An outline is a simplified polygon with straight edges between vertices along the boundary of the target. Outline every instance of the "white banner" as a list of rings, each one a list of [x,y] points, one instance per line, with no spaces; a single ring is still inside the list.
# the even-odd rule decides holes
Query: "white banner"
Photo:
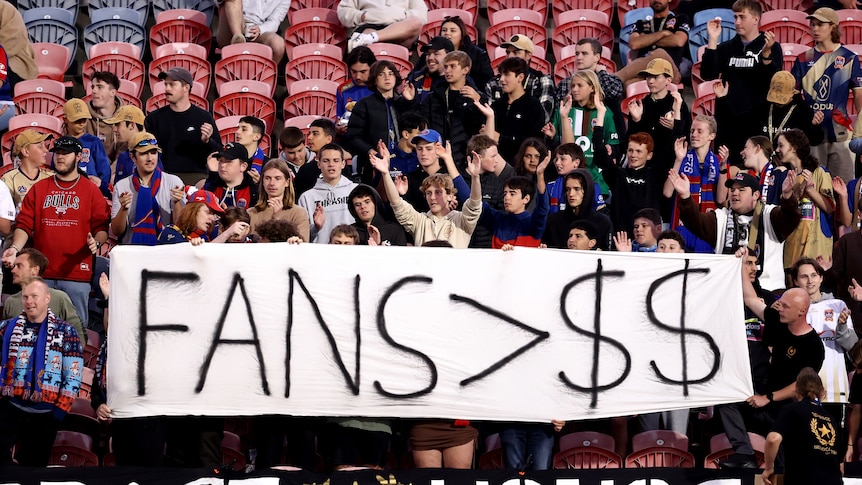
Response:
[[[156,247],[117,247],[112,251],[108,373],[108,402],[117,417],[160,415],[246,415],[269,414],[329,416],[427,417],[540,422],[595,418],[742,401],[752,394],[740,284],[740,262],[731,256],[638,254],[517,248],[512,252],[434,248],[264,244],[208,244],[198,247],[182,244]]]

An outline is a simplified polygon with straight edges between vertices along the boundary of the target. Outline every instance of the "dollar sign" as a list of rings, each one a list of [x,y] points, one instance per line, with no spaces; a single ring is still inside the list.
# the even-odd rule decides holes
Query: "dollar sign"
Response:
[[[647,311],[649,320],[658,327],[673,333],[678,333],[680,337],[682,364],[682,380],[676,380],[666,376],[660,371],[655,361],[650,361],[650,365],[658,377],[665,382],[682,385],[684,397],[689,395],[689,384],[698,384],[708,381],[714,377],[718,370],[720,359],[720,350],[711,336],[703,331],[687,329],[685,325],[686,309],[686,299],[688,279],[689,274],[709,274],[709,268],[689,269],[690,260],[686,259],[684,269],[676,271],[656,280],[651,284],[647,294]],[[679,327],[670,326],[660,321],[655,314],[653,307],[652,300],[656,290],[669,280],[681,275],[683,276],[680,306],[680,318]],[[690,379],[688,375],[687,360],[687,342],[686,337],[689,335],[697,336],[706,340],[714,358],[712,368],[706,376],[698,379]]]
[[[590,407],[595,408],[597,404],[598,393],[616,387],[626,379],[631,370],[631,356],[627,349],[615,339],[601,335],[601,303],[603,278],[608,277],[620,278],[625,275],[623,271],[603,271],[602,259],[598,259],[596,272],[588,274],[573,280],[564,287],[561,293],[560,305],[562,317],[567,326],[582,335],[593,338],[593,354],[590,386],[586,387],[575,384],[561,371],[559,375],[560,380],[567,386],[580,392],[590,393],[591,397]],[[566,308],[567,297],[572,288],[582,283],[591,280],[595,280],[595,305],[592,331],[583,329],[575,325],[569,317]],[[599,385],[598,381],[599,369],[599,357],[602,341],[616,348],[623,354],[625,361],[625,367],[621,375],[615,380],[609,384]]]

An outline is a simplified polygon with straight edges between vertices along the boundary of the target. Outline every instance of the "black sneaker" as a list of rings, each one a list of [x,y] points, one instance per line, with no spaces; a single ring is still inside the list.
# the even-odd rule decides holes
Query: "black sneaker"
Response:
[[[754,456],[745,454],[735,453],[726,460],[719,462],[719,467],[722,469],[755,469],[759,468]]]

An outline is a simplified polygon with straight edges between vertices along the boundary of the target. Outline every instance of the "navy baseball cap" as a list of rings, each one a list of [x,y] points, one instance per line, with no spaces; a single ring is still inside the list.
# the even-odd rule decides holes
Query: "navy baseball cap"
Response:
[[[744,187],[748,187],[755,191],[760,191],[761,189],[759,182],[757,178],[751,175],[746,172],[740,171],[731,179],[726,180],[725,185],[727,188],[731,188],[733,185],[738,184]]]
[[[83,150],[83,146],[77,138],[70,136],[63,136],[56,140],[55,139],[53,146],[50,150],[52,152],[57,152],[59,151],[69,153],[81,153]]]

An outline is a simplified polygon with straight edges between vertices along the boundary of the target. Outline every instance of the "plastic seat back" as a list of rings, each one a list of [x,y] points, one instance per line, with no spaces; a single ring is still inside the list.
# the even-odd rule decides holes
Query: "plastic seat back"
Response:
[[[213,115],[216,119],[228,116],[254,116],[263,120],[267,128],[267,132],[271,131],[274,124],[276,113],[276,106],[274,101],[271,96],[249,91],[244,92],[235,92],[223,95],[218,98],[213,102],[212,111]],[[253,81],[240,81],[243,83],[250,83]]]
[[[627,0],[629,1],[617,2],[617,18],[620,26],[627,26],[632,24],[628,20],[628,14],[632,11],[650,7],[650,0]]]
[[[316,22],[326,22],[332,24],[337,27],[341,26],[336,11],[331,9],[313,7],[297,11],[291,16],[291,23]]]
[[[783,43],[797,43],[807,45],[813,45],[813,37],[810,31],[809,23],[807,19],[807,15],[804,11],[800,11],[788,9],[781,9],[764,12],[761,18],[761,31],[772,31],[775,33],[776,41]]]
[[[141,16],[143,26],[146,22],[149,14],[150,4],[150,0],[89,0],[88,5],[91,13],[99,9],[117,7],[128,8],[136,11]]]
[[[700,25],[692,27],[689,33],[689,44],[690,54],[693,60],[697,58],[697,52],[700,47],[707,45],[708,41],[707,24],[700,24]],[[719,43],[732,39],[736,34],[735,24],[732,21],[728,22],[722,19],[721,24],[722,28],[719,38]]]
[[[692,27],[706,24],[707,22],[716,18],[720,18],[723,22],[734,23],[734,15],[732,10],[727,8],[710,8],[695,13],[692,20]]]
[[[139,46],[124,42],[104,42],[91,46],[88,52],[88,58],[93,58],[102,55],[112,54],[115,55],[124,55],[132,58],[141,59],[143,52]]]
[[[197,44],[203,47],[206,52],[210,51],[212,39],[212,32],[208,26],[197,21],[186,19],[172,19],[153,25],[149,32],[149,40],[150,52],[153,53],[159,46],[171,43],[184,43]]]
[[[289,52],[298,45],[313,43],[318,43],[344,46],[347,38],[346,31],[342,26],[323,21],[308,21],[294,24],[287,28],[285,32],[285,39],[287,46]]]
[[[548,13],[548,2],[544,0],[488,0],[487,5],[488,15],[489,19],[497,12],[507,9],[529,9],[539,14],[542,19],[547,19]],[[553,4],[560,3],[566,3],[555,1]],[[464,8],[455,6],[455,8]]]
[[[136,90],[136,96],[140,97],[143,91],[144,77],[144,63],[139,59],[116,54],[106,54],[85,61],[82,66],[82,75],[85,87],[89,86],[91,77],[94,72],[103,71],[113,72],[119,79],[129,81],[135,84]]]
[[[625,468],[694,468],[695,464],[693,455],[689,452],[673,448],[660,446],[662,447],[649,447],[632,453],[625,459]]]
[[[159,14],[165,11],[183,9],[203,13],[205,18],[205,25],[209,27],[212,23],[216,8],[216,0],[152,0],[153,10],[153,15],[158,19]]]
[[[307,56],[323,56],[338,60],[342,60],[343,56],[343,52],[340,46],[330,44],[314,43],[304,44],[294,47],[291,52],[289,58],[294,59]],[[371,44],[368,47],[374,50],[376,44]]]
[[[26,114],[44,114],[54,116],[62,115],[63,109],[65,102],[65,86],[62,82],[46,79],[33,79],[18,82],[15,87],[16,94],[13,98],[17,115]]]
[[[607,434],[589,431],[569,433],[560,437],[559,442],[559,447],[561,451],[573,448],[582,447],[595,447],[614,452],[615,448],[615,441],[613,437]]]
[[[31,44],[47,43],[48,44],[54,44],[65,47],[68,52],[67,64],[64,71],[69,68],[77,50],[78,40],[78,29],[72,25],[60,21],[49,19],[37,19],[26,24]],[[55,49],[47,49],[50,53]],[[37,52],[37,63],[39,56]]]
[[[620,21],[622,26],[620,30],[619,39],[619,46],[621,61],[624,67],[628,63],[630,50],[629,43],[630,36],[638,20],[643,20],[652,15],[652,9],[648,7],[644,8],[640,8],[628,11]]]
[[[285,81],[289,91],[293,82],[303,79],[323,79],[332,81],[341,84],[347,77],[347,67],[344,62],[324,57],[317,58],[311,57],[305,57],[289,61],[285,70]]]
[[[51,43],[32,43],[38,68],[38,78],[50,79],[63,82],[65,73],[71,63],[71,54],[68,48],[62,45]]]
[[[290,95],[285,100],[283,104],[283,119],[297,116],[312,115],[329,118],[335,118],[337,97],[336,98],[337,83],[325,80],[310,79],[292,82]]]
[[[464,21],[469,38],[475,43],[478,42],[478,31],[474,25],[474,17],[468,11],[459,9],[448,8],[444,9],[429,10],[427,22],[423,28],[419,38],[419,45],[424,46],[434,37],[440,35],[442,25],[447,17],[453,17],[458,16]]]
[[[613,0],[598,0],[598,4],[595,0],[555,0],[552,2],[552,15],[555,25],[560,24],[560,15],[564,12],[572,10],[587,9],[596,10],[605,14],[610,23],[614,17]]]
[[[177,55],[183,55],[195,57],[206,60],[208,53],[202,46],[190,43],[177,42],[175,43],[170,43],[158,46],[153,53],[154,60],[164,58],[162,57]]]
[[[552,40],[555,58],[561,58],[561,51],[564,46],[576,44],[578,40],[584,37],[594,37],[604,46],[612,48],[614,40],[613,30],[609,26],[602,22],[590,19],[597,19],[596,13],[602,15],[601,12],[585,10],[563,12],[560,19],[562,23],[555,28],[553,33]]]
[[[76,16],[74,12],[61,8],[44,6],[27,10],[21,13],[24,24],[40,20],[52,20],[64,23],[71,26],[74,26],[76,21]]]
[[[171,54],[153,60],[149,65],[149,81],[151,88],[156,84],[162,82],[158,77],[160,73],[165,72],[174,67],[181,67],[186,69],[192,74],[195,85],[200,85],[202,90],[199,95],[203,97],[207,97],[212,76],[210,63],[206,59],[202,59],[196,56],[179,54]]]
[[[135,23],[119,19],[110,19],[90,24],[84,30],[84,45],[85,51],[89,52],[90,48],[98,43],[107,42],[126,42],[138,46],[142,51],[146,43],[146,33],[143,27]]]
[[[66,10],[72,14],[72,25],[76,24],[79,7],[79,0],[17,0],[17,6],[19,11],[22,15],[29,10],[48,7]]]
[[[312,115],[306,115],[304,116],[298,116],[290,118],[285,120],[284,124],[285,128],[291,126],[299,128],[305,136],[307,136],[309,131],[310,123],[317,119],[321,118],[320,116]]]
[[[637,451],[651,447],[669,447],[684,451],[688,451],[689,440],[687,436],[680,433],[668,430],[653,430],[639,433],[632,437],[632,447],[633,451]]]
[[[495,48],[500,46],[509,40],[513,35],[523,35],[531,39],[534,45],[539,47],[546,48],[547,44],[547,35],[545,27],[530,23],[526,23],[516,20],[512,20],[499,23],[488,28],[486,32],[486,51],[493,52]]]
[[[511,8],[496,12],[490,15],[490,25],[494,25],[508,21],[517,21],[524,22],[536,25],[540,27],[544,27],[546,19],[540,13],[530,9],[524,8]]]
[[[553,458],[553,469],[617,469],[622,467],[622,461],[621,457],[612,451],[597,447],[586,447],[580,446],[561,451],[555,454]]]
[[[110,20],[122,20],[136,24],[143,27],[148,17],[142,12],[130,8],[122,7],[104,7],[106,8],[92,9],[90,11],[90,19],[91,23],[95,23]]]
[[[214,72],[215,76],[215,82],[217,90],[226,82],[245,79],[251,79],[263,82],[270,86],[272,96],[275,92],[276,76],[276,66],[272,58],[254,54],[254,49],[259,49],[258,44],[253,44],[254,48],[247,43],[226,46],[222,50],[223,58],[216,63]]]
[[[426,4],[428,4],[429,10],[452,9],[460,9],[469,12],[472,16],[473,19],[478,18],[479,8],[479,4],[478,0],[426,0]]]

